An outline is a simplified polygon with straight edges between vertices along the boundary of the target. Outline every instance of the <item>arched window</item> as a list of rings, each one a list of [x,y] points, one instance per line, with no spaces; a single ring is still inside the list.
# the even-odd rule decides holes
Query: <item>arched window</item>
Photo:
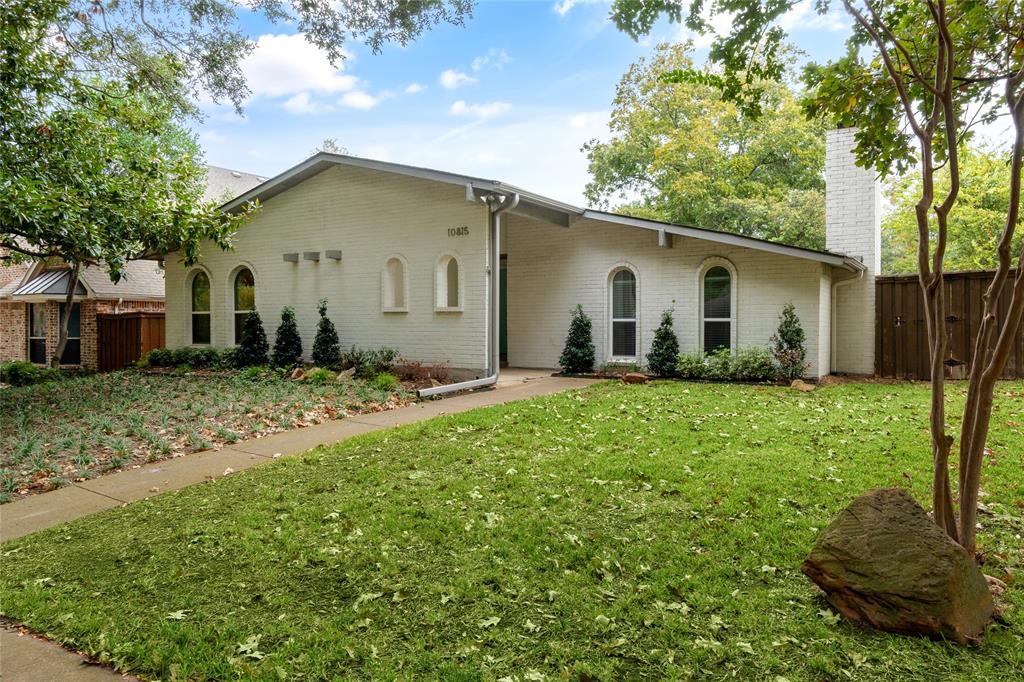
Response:
[[[438,261],[435,276],[435,309],[441,311],[458,311],[461,306],[461,293],[460,266],[456,257],[449,255],[444,255]]]
[[[703,278],[703,352],[711,352],[721,349],[732,349],[732,314],[732,276],[727,268],[717,265],[707,270]]]
[[[637,354],[637,294],[636,277],[631,270],[623,268],[615,272],[611,280],[611,318],[612,358],[635,358]]]
[[[202,271],[197,271],[194,275],[191,282],[191,343],[199,345],[210,344],[211,339],[210,294],[210,281],[208,275]]]
[[[407,312],[406,301],[407,296],[406,285],[405,261],[400,256],[392,256],[386,261],[382,277],[382,305],[384,312]]]
[[[240,344],[245,321],[249,314],[255,310],[255,287],[253,274],[249,269],[243,267],[236,274],[234,278],[233,287],[234,333],[234,344]]]

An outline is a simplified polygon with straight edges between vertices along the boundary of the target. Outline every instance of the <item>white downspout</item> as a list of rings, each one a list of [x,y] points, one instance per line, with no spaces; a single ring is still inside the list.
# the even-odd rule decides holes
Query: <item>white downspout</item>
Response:
[[[499,314],[500,298],[500,227],[501,214],[518,206],[520,197],[518,193],[502,195],[491,193],[484,198],[489,208],[489,242],[488,253],[490,263],[488,269],[489,281],[488,350],[488,375],[482,378],[419,390],[417,392],[418,397],[428,397],[493,385],[497,382],[500,368],[500,318]]]
[[[840,286],[845,286],[862,280],[867,269],[859,269],[856,277],[852,277],[835,282],[831,285],[830,316],[830,373],[836,372],[836,359],[838,343],[837,334],[837,323],[836,319],[837,313],[837,291]]]

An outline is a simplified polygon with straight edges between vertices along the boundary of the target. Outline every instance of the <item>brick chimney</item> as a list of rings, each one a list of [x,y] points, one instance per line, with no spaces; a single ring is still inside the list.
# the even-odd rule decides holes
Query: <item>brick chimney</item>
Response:
[[[875,278],[881,271],[881,189],[875,171],[856,166],[854,153],[856,128],[828,130],[826,141],[826,249],[860,259],[867,269],[859,280],[843,282],[839,273],[834,273],[832,305],[835,310],[831,364],[834,373],[873,374],[875,345]]]

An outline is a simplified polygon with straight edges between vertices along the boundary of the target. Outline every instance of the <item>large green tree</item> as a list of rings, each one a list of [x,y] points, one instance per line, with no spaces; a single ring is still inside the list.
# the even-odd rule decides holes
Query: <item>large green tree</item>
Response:
[[[980,480],[996,385],[1017,339],[1024,311],[1024,247],[1014,247],[1016,232],[1021,229],[1021,186],[1024,163],[1024,4],[1017,0],[840,0],[818,0],[814,6],[822,14],[839,5],[854,23],[846,56],[828,64],[808,66],[805,76],[810,89],[806,110],[839,125],[857,127],[857,162],[888,176],[913,167],[921,178],[914,212],[917,231],[917,267],[928,335],[932,393],[930,420],[933,467],[933,520],[971,553],[975,552]],[[952,216],[956,216],[962,191],[961,152],[978,122],[991,122],[1002,115],[1013,129],[1006,142],[1009,172],[995,250],[995,272],[983,296],[981,322],[975,343],[959,438],[959,462],[950,467],[950,453],[957,440],[948,432],[943,361],[947,358],[946,308],[943,278]],[[635,36],[647,32],[662,14],[704,33],[710,32],[708,16],[729,15],[732,27],[712,42],[710,58],[722,70],[712,78],[684,69],[675,73],[677,80],[712,82],[729,98],[754,114],[761,108],[765,89],[747,84],[781,78],[786,70],[785,32],[778,21],[798,0],[693,0],[685,16],[679,0],[614,0],[612,14],[618,26]],[[1011,291],[1010,305],[1000,312],[998,301],[1005,284]],[[959,508],[954,505],[950,471],[958,478]],[[937,184],[939,168],[947,168],[949,184],[943,188]]]
[[[241,22],[245,15],[255,15],[270,22],[291,24],[335,63],[344,58],[344,44],[358,40],[378,53],[385,43],[394,42],[405,45],[439,22],[461,23],[472,13],[473,0],[344,0],[148,0],[64,0],[62,10],[51,18],[51,35],[62,43],[84,72],[103,73],[110,78],[139,80],[164,94],[181,110],[191,110],[193,97],[202,91],[218,101],[230,101],[239,109],[249,93],[240,64],[255,46],[245,34]]]
[[[956,210],[950,214],[944,266],[949,271],[987,270],[996,268],[998,261],[997,245],[1001,234],[1002,220],[1009,202],[1010,180],[1010,164],[1007,155],[985,146],[973,145],[962,149],[959,156],[961,188]],[[917,272],[918,263],[918,231],[915,210],[921,191],[921,176],[915,169],[895,177],[888,183],[887,192],[893,207],[882,222],[883,248],[883,272],[896,274]],[[936,190],[941,193],[948,192],[950,184],[948,167],[942,167],[936,174]],[[1024,235],[1024,230],[1017,230],[1012,250],[1019,253]],[[932,229],[931,239],[936,236]]]
[[[110,82],[79,76],[72,54],[48,40],[49,28],[65,4],[55,0],[11,0],[0,7],[0,249],[4,261],[57,259],[70,265],[72,277],[53,362],[57,364],[65,346],[73,293],[82,267],[97,265],[106,269],[114,282],[121,279],[126,262],[176,251],[187,264],[196,261],[204,239],[228,249],[233,233],[253,209],[231,216],[222,216],[214,203],[202,201],[206,178],[201,153],[192,135],[174,123],[174,105],[141,82]]]
[[[695,68],[689,44],[660,44],[651,59],[641,59],[631,66],[618,84],[609,126],[612,136],[607,142],[594,140],[584,145],[592,178],[585,191],[592,204],[643,217],[722,230],[812,248],[824,248],[824,124],[801,116],[799,102],[785,83],[765,82],[761,116],[755,121],[717,88],[699,81],[667,82],[663,74]]]

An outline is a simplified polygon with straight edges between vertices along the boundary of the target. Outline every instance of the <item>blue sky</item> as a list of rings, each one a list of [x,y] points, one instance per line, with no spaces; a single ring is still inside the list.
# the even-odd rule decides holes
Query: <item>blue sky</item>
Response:
[[[568,202],[583,203],[582,191],[588,177],[586,159],[579,147],[589,139],[607,137],[607,121],[617,81],[633,61],[652,52],[658,41],[679,41],[689,36],[680,27],[664,23],[642,42],[634,42],[608,22],[608,3],[583,0],[482,1],[464,27],[441,25],[405,48],[390,44],[378,56],[362,45],[348,44],[349,58],[335,68],[289,24],[270,24],[250,16],[245,27],[258,47],[243,65],[253,94],[241,119],[228,106],[203,105],[207,118],[195,128],[210,164],[271,176],[305,159],[324,138],[333,138],[355,155],[442,169],[507,181]],[[794,42],[817,61],[841,55],[847,30],[846,17],[814,15],[807,0],[784,20]],[[706,57],[706,47],[700,47],[697,60]]]

